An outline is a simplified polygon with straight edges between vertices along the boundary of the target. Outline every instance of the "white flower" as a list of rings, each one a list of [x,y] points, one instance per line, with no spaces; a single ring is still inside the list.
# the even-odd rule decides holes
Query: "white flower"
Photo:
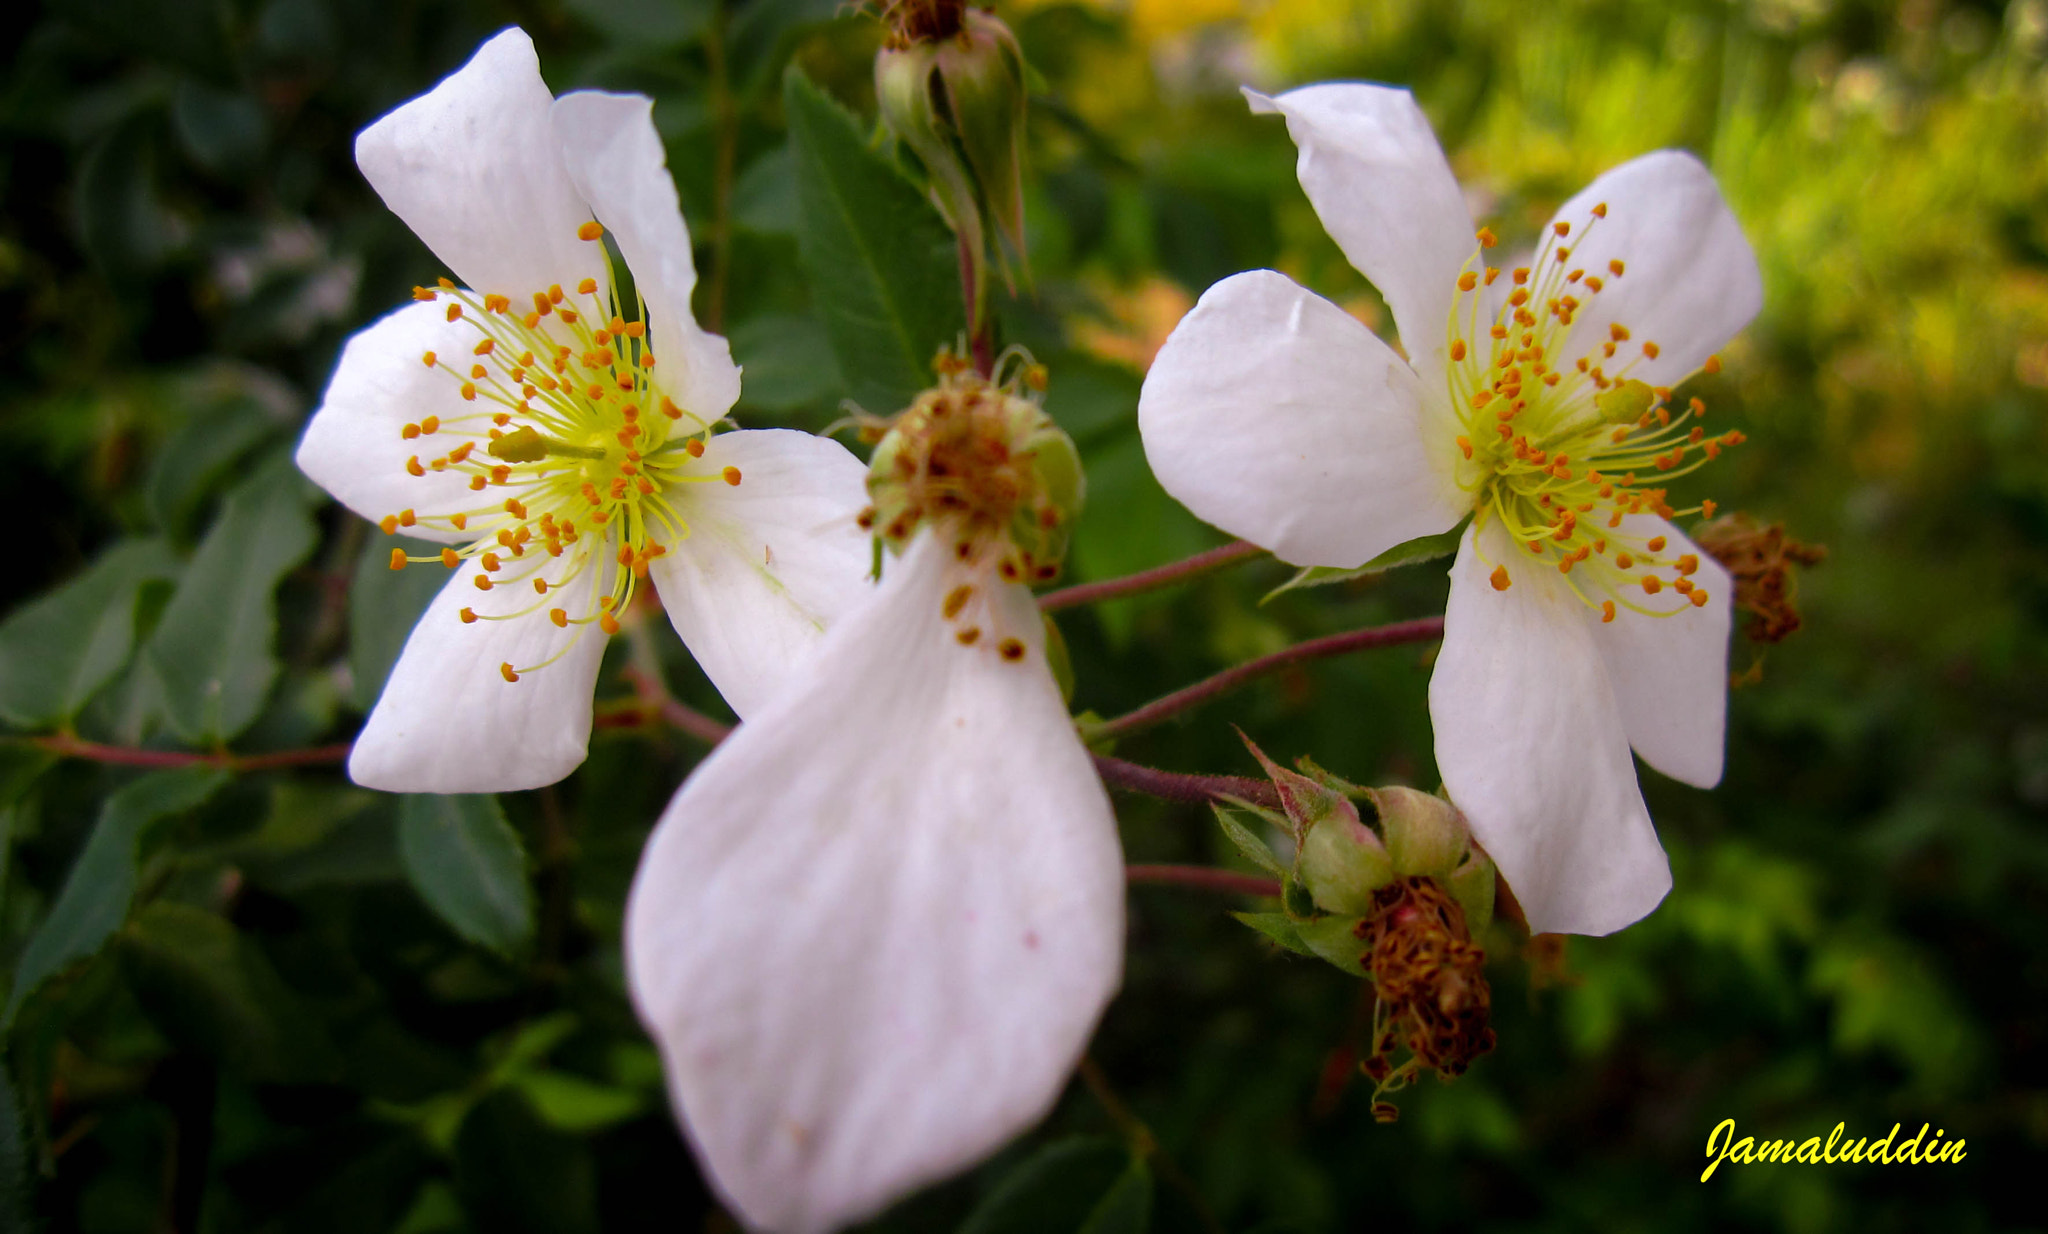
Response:
[[[608,635],[640,579],[654,583],[675,626],[729,704],[745,715],[780,687],[832,615],[866,590],[867,545],[851,519],[862,503],[862,465],[837,443],[791,431],[711,432],[739,395],[739,375],[724,340],[699,328],[689,309],[695,276],[689,239],[645,97],[579,92],[554,101],[540,75],[531,40],[515,27],[489,40],[462,70],[361,133],[357,163],[380,194],[462,281],[430,289],[351,339],[297,453],[300,468],[352,509],[391,531],[441,543],[451,578],[416,627],[353,751],[349,772],[358,783],[391,790],[453,793],[529,788],[561,779],[585,757],[594,683]],[[631,301],[622,296],[601,237],[608,229],[634,275]]]
[[[781,694],[722,742],[676,795],[650,841],[628,903],[625,952],[633,998],[665,1058],[672,1097],[709,1178],[750,1227],[792,1234],[832,1230],[870,1215],[909,1191],[963,1169],[1041,1118],[1058,1096],[1120,977],[1124,891],[1115,819],[1046,662],[1043,620],[1024,584],[1031,558],[1002,543],[1009,510],[983,520],[972,492],[934,526],[896,528],[908,542],[872,597],[840,618],[823,639],[812,679]],[[905,455],[886,441],[876,454],[879,474]],[[885,529],[896,518],[878,492]]]
[[[1299,178],[1325,226],[1392,308],[1407,360],[1338,308],[1271,270],[1242,273],[1212,287],[1164,345],[1144,384],[1139,419],[1149,461],[1165,487],[1199,516],[1296,564],[1355,568],[1396,544],[1474,519],[1454,563],[1444,639],[1430,691],[1440,774],[1538,930],[1606,934],[1646,915],[1670,888],[1669,869],[1638,789],[1629,750],[1672,777],[1705,788],[1721,777],[1730,585],[1725,573],[1675,529],[1662,485],[1740,439],[1699,428],[1700,405],[1668,410],[1669,389],[1699,369],[1761,306],[1756,260],[1706,169],[1684,152],[1653,152],[1606,173],[1560,208],[1528,268],[1488,269],[1459,188],[1422,113],[1405,90],[1334,83],[1251,100],[1255,110],[1282,113],[1300,150]]]

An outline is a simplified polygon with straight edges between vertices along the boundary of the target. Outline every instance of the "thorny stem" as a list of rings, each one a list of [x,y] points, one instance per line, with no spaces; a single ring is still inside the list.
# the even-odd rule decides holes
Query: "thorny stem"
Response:
[[[1272,808],[1279,808],[1281,804],[1276,788],[1270,781],[1234,776],[1220,776],[1172,772],[1145,766],[1097,753],[1093,758],[1098,773],[1107,786],[1142,793],[1165,800],[1189,804],[1202,804],[1236,798]]]
[[[63,757],[121,765],[161,768],[204,766],[242,772],[285,767],[328,764],[346,761],[353,746],[349,743],[252,755],[237,755],[224,751],[213,753],[166,751],[108,745],[59,734],[29,738],[29,744]]]
[[[1248,541],[1238,540],[1179,561],[1119,578],[1068,587],[1041,595],[1038,600],[1041,611],[1053,612],[1076,606],[1148,591],[1195,578],[1260,554],[1266,551]]]
[[[1122,736],[1158,723],[1257,678],[1299,662],[1372,648],[1437,640],[1442,636],[1443,617],[1431,617],[1341,633],[1307,641],[1244,663],[1158,699],[1124,715],[1107,720],[1087,730],[1091,741]]]
[[[1134,1154],[1147,1160],[1157,1171],[1160,1177],[1185,1197],[1206,1234],[1224,1234],[1223,1228],[1210,1210],[1199,1189],[1165,1150],[1149,1127],[1122,1099],[1110,1084],[1106,1074],[1092,1056],[1084,1055],[1078,1069],[1079,1076],[1091,1094],[1127,1140]]]
[[[1268,897],[1280,896],[1282,888],[1276,879],[1225,869],[1197,866],[1162,864],[1133,864],[1126,867],[1125,875],[1127,884],[1152,884],[1173,885],[1224,893]]]

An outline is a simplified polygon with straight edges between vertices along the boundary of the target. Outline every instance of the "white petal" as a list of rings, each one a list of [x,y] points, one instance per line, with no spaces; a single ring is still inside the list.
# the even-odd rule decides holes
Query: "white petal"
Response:
[[[478,417],[478,434],[494,404],[460,398],[461,378],[423,363],[423,353],[433,351],[452,360],[468,361],[481,334],[468,322],[447,322],[443,305],[415,302],[390,314],[350,338],[319,406],[308,424],[295,458],[301,471],[353,511],[373,521],[413,508],[421,517],[470,509],[477,505],[467,474],[452,468],[437,473],[425,466],[469,439],[457,434],[465,417]],[[465,543],[471,536],[421,525],[408,528],[407,535],[451,543]],[[430,416],[441,419],[444,431],[407,440],[401,430]],[[407,470],[408,458],[419,458],[425,474],[416,477]]]
[[[530,789],[561,780],[584,760],[592,721],[594,684],[607,639],[594,625],[558,628],[547,617],[548,608],[561,607],[574,617],[592,611],[600,561],[542,601],[525,582],[506,582],[485,594],[473,585],[482,565],[474,559],[459,567],[418,622],[352,751],[348,772],[358,784],[394,792],[473,793]],[[516,684],[502,678],[501,663],[525,671],[569,647],[555,663],[522,672]],[[484,620],[485,615],[514,613],[538,602],[535,611],[503,620]],[[475,623],[462,623],[458,612],[467,606],[480,616]],[[498,577],[516,576],[520,564],[512,561]]]
[[[1361,83],[1331,83],[1305,87],[1271,98],[1246,89],[1253,111],[1282,113],[1299,151],[1298,178],[1322,222],[1352,263],[1380,291],[1393,313],[1404,348],[1417,370],[1433,380],[1445,371],[1445,328],[1458,274],[1479,251],[1468,208],[1426,116],[1406,90]]]
[[[782,694],[728,738],[683,786],[651,839],[629,901],[625,948],[634,1000],[662,1050],[683,1124],[716,1186],[751,1228],[794,1234],[834,1230],[983,1157],[1042,1117],[1059,1095],[1120,975],[1123,909],[1121,860],[1112,812],[1043,660],[1040,617],[1022,587],[997,584],[994,604],[1030,650],[1019,664],[1000,660],[988,638],[962,648],[939,611],[951,578],[946,544],[926,538],[890,567],[879,592],[828,632],[810,684]]]
[[[1237,274],[1211,287],[1163,345],[1145,379],[1139,402],[1139,424],[1148,461],[1164,488],[1201,518],[1294,564],[1354,567],[1404,540],[1445,531],[1471,506],[1453,479],[1452,417],[1420,385],[1413,371],[1372,333],[1342,310],[1273,270]]]
[[[555,283],[572,290],[584,277],[604,278],[601,246],[577,238],[577,228],[592,216],[569,179],[549,117],[552,97],[540,74],[532,43],[523,31],[512,27],[486,42],[466,65],[427,93],[378,120],[356,138],[356,163],[382,198],[455,274],[456,280],[482,292],[507,294],[518,304]]]
[[[870,591],[871,541],[855,522],[866,501],[865,466],[836,441],[791,430],[748,430],[713,436],[699,465],[711,476],[732,465],[742,474],[738,487],[719,482],[681,486],[672,491],[678,511],[691,527],[689,539],[668,543],[669,552],[649,568],[674,626],[725,700],[742,719],[754,714],[786,682],[809,671],[808,657],[828,624]]]
[[[556,102],[553,117],[571,177],[599,220],[611,231],[648,309],[659,378],[664,391],[681,406],[708,423],[721,418],[739,397],[740,375],[725,338],[700,329],[690,307],[696,277],[690,240],[660,140],[651,120],[652,100],[644,96],[577,91]]]
[[[1644,155],[1604,174],[1560,208],[1554,220],[1571,224],[1569,266],[1604,278],[1604,287],[1581,308],[1563,353],[1571,362],[1587,352],[1612,375],[1631,359],[1637,361],[1628,375],[1654,385],[1675,385],[1695,371],[1753,318],[1762,304],[1762,285],[1755,255],[1708,170],[1689,153],[1667,150]],[[1610,339],[1610,327],[1618,321],[1630,332],[1613,359],[1603,360],[1598,348]],[[1655,361],[1642,356],[1642,343],[1655,342],[1660,352]],[[1608,263],[1616,258],[1624,262],[1624,275],[1612,278]],[[1595,221],[1591,210],[1604,202],[1607,216]]]
[[[1468,531],[1453,569],[1443,643],[1429,690],[1438,764],[1446,789],[1513,889],[1534,932],[1611,933],[1645,916],[1671,887],[1668,866],[1640,794],[1618,707],[1581,604],[1553,569],[1521,564],[1496,521],[1479,537]],[[1497,592],[1488,578],[1501,563],[1509,570],[1510,587]]]
[[[1708,593],[1708,604],[1697,609],[1682,599],[1663,606],[1671,615],[1657,618],[1618,607],[1615,623],[1601,623],[1597,614],[1588,615],[1630,742],[1641,759],[1666,775],[1703,789],[1717,784],[1722,774],[1726,722],[1728,641],[1731,623],[1733,583],[1724,569],[1667,521],[1649,513],[1627,517],[1622,530],[1637,539],[1665,536],[1670,541],[1663,556],[1674,559],[1688,552],[1699,559],[1693,582]],[[1649,607],[1647,596],[1636,601]]]

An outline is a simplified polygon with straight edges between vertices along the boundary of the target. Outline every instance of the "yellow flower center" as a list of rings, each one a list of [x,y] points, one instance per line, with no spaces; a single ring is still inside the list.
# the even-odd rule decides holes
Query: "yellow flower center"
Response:
[[[626,319],[607,256],[605,283],[586,278],[572,295],[558,285],[531,294],[530,302],[460,289],[448,280],[414,291],[418,301],[446,301],[448,320],[473,324],[479,337],[465,355],[423,354],[422,363],[448,375],[475,412],[405,424],[400,435],[425,444],[404,466],[416,478],[450,470],[467,475],[477,503],[464,509],[398,512],[380,521],[387,534],[413,525],[470,535],[469,544],[424,557],[393,549],[391,567],[437,561],[452,569],[472,557],[482,563],[474,582],[481,593],[508,587],[530,588],[533,601],[501,613],[461,609],[461,621],[516,619],[544,613],[559,628],[597,626],[610,635],[651,563],[690,532],[670,498],[674,484],[710,482],[741,483],[737,467],[692,469],[710,436],[711,424],[675,404],[658,386],[641,302]],[[550,598],[588,569],[600,574],[576,612]],[[560,658],[575,640],[538,665],[499,667],[507,682]],[[577,232],[584,241],[601,241],[602,228],[590,221]]]
[[[1559,571],[1577,596],[1611,623],[1619,606],[1660,616],[1707,604],[1708,593],[1690,580],[1700,564],[1694,554],[1674,551],[1664,535],[1633,535],[1623,525],[1627,514],[1713,514],[1713,502],[1675,511],[1664,486],[1744,440],[1739,431],[1711,436],[1698,424],[1706,407],[1696,396],[1674,414],[1669,387],[1653,387],[1629,375],[1639,362],[1659,356],[1657,341],[1637,338],[1618,320],[1597,340],[1574,339],[1574,323],[1611,282],[1626,277],[1623,259],[1591,271],[1572,261],[1573,222],[1554,223],[1531,266],[1508,272],[1509,287],[1497,310],[1490,308],[1501,269],[1467,269],[1458,276],[1447,333],[1448,392],[1464,430],[1457,436],[1459,485],[1474,496],[1479,526],[1494,518],[1531,561]],[[1504,591],[1521,564],[1496,563],[1490,580]],[[1603,202],[1577,228],[1580,243],[1609,212]],[[1644,603],[1668,590],[1680,599],[1674,606]],[[1478,236],[1482,251],[1495,243],[1490,229]],[[1703,371],[1718,372],[1718,359],[1709,356]]]

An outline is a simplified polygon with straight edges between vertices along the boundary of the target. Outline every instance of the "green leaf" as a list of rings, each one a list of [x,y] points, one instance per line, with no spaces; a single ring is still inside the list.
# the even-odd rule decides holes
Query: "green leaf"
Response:
[[[1232,916],[1244,924],[1252,928],[1283,948],[1301,955],[1312,956],[1316,954],[1301,937],[1293,920],[1285,912],[1233,912]]]
[[[408,877],[424,901],[463,938],[505,954],[522,947],[532,936],[534,929],[532,893],[526,875],[524,850],[493,795],[414,795],[405,796],[400,813],[400,851]]]
[[[1090,1213],[1077,1234],[1145,1234],[1149,1227],[1152,1206],[1153,1182],[1148,1164],[1143,1157],[1133,1156],[1123,1174]]]
[[[1256,865],[1277,877],[1286,878],[1287,872],[1263,840],[1237,820],[1235,811],[1212,802],[1212,808],[1224,832],[1238,850]]]
[[[1389,570],[1445,557],[1457,553],[1466,523],[1461,522],[1458,526],[1439,534],[1415,538],[1392,547],[1361,566],[1354,568],[1304,567],[1290,580],[1265,595],[1260,601],[1262,605],[1291,590],[1344,582],[1385,572]]]
[[[161,540],[130,540],[115,545],[72,581],[16,610],[0,627],[0,716],[21,727],[44,728],[67,722],[125,665],[133,649],[137,598],[147,581],[174,577],[177,563]]]
[[[516,1076],[509,1082],[524,1094],[541,1120],[555,1129],[577,1135],[586,1135],[632,1119],[644,1111],[648,1103],[646,1093],[606,1086],[566,1072],[550,1070],[527,1072]]]
[[[339,1078],[340,1058],[325,1029],[261,951],[221,916],[186,904],[158,901],[142,909],[120,936],[120,953],[132,988],[153,1022],[178,1044],[204,1052],[234,1072],[258,1080],[288,1083],[308,1083]]]
[[[954,345],[964,328],[954,239],[929,203],[886,157],[869,147],[857,119],[793,68],[785,78],[785,103],[796,164],[800,247],[817,307],[850,396],[872,414],[898,411],[933,382],[932,361],[939,349]]]
[[[441,568],[391,570],[389,549],[400,548],[413,555],[433,556],[442,546],[408,538],[378,536],[360,556],[353,575],[349,595],[349,660],[352,702],[367,713],[377,701],[417,621],[448,580],[450,572]]]
[[[253,394],[231,392],[200,403],[187,421],[164,444],[154,458],[144,485],[145,504],[160,528],[184,545],[194,530],[191,525],[203,503],[231,466],[286,428]]]
[[[228,494],[221,513],[188,566],[153,635],[147,653],[153,671],[164,688],[166,717],[182,736],[196,742],[226,742],[255,720],[280,669],[273,652],[277,626],[275,591],[285,575],[310,554],[318,538],[306,504],[310,487],[285,458],[278,458]]]
[[[109,797],[82,852],[74,863],[56,903],[30,939],[21,956],[4,1013],[0,1013],[0,1029],[11,1025],[24,1000],[45,980],[76,962],[92,957],[127,918],[136,883],[139,854],[147,829],[157,821],[193,808],[205,801],[229,778],[226,772],[207,768],[184,768],[155,772],[128,785]]]
[[[1004,1177],[960,1226],[957,1234],[1057,1234],[1082,1231],[1101,1209],[1105,1200],[1124,1183],[1132,1165],[1129,1150],[1115,1141],[1099,1137],[1081,1137],[1062,1140],[1042,1148]],[[1108,1226],[1105,1230],[1127,1228]]]
[[[745,406],[776,412],[831,405],[844,386],[824,327],[813,314],[767,313],[752,317],[734,327],[731,333],[733,356],[746,370],[742,398]]]

